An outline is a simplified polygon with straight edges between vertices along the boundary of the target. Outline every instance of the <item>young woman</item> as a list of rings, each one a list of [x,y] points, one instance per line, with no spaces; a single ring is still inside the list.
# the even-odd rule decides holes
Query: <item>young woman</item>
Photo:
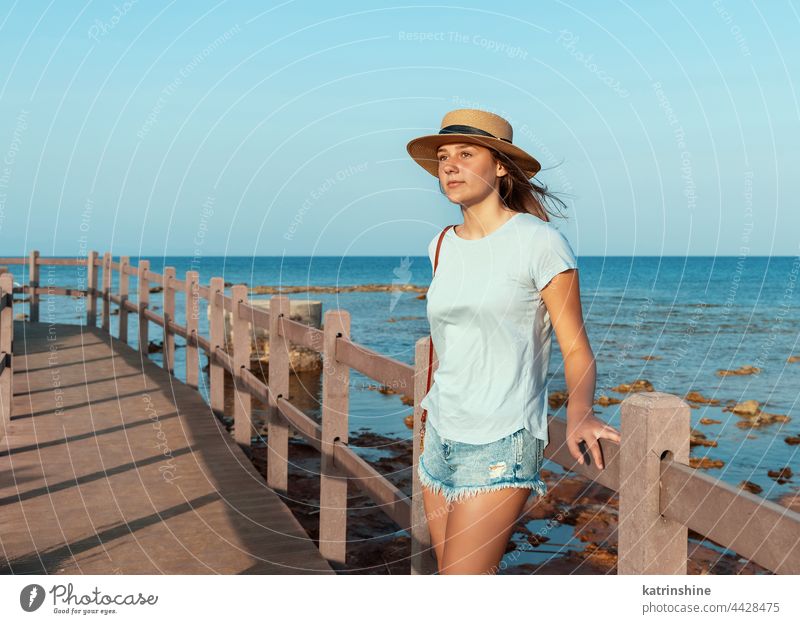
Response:
[[[578,443],[584,442],[599,468],[603,467],[598,438],[620,441],[619,432],[592,415],[597,368],[583,324],[576,259],[567,240],[550,224],[544,201],[556,199],[543,187],[530,180],[541,169],[537,160],[512,143],[512,126],[502,117],[476,109],[461,109],[446,113],[439,133],[414,139],[406,146],[410,156],[437,179],[448,200],[460,206],[464,223],[446,228],[430,242],[428,251],[433,267],[439,246],[439,258],[427,297],[427,312],[438,365],[431,387],[421,404],[426,414],[422,452],[417,470],[440,574],[495,573],[532,489],[542,496],[547,489],[539,474],[548,440],[546,376],[550,357],[550,337],[554,330],[563,355],[568,394],[566,443],[570,452],[579,463],[585,462]]]

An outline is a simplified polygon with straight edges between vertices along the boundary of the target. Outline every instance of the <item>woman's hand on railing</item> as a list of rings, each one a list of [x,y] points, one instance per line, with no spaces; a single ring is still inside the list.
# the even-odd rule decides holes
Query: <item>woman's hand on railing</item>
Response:
[[[570,411],[568,403],[567,411],[566,443],[570,453],[580,464],[584,464],[585,460],[579,446],[580,442],[585,442],[594,461],[600,469],[604,468],[601,450],[598,440],[602,438],[612,440],[620,444],[621,436],[619,431],[595,417],[591,408],[575,408]]]

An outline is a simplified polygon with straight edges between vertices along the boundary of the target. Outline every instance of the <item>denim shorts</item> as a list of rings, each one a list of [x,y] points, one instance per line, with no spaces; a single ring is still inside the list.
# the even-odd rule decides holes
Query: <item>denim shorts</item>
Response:
[[[478,493],[511,487],[530,488],[540,495],[544,495],[548,488],[539,473],[542,465],[545,441],[536,437],[524,428],[496,441],[485,444],[470,444],[440,437],[428,418],[425,426],[424,449],[419,459],[417,470],[421,484],[436,493],[442,494],[448,502],[453,502]]]

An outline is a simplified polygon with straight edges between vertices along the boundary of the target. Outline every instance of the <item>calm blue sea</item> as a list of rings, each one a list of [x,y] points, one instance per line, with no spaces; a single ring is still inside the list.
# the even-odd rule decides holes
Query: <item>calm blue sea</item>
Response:
[[[579,261],[584,319],[598,365],[597,396],[625,397],[610,388],[639,379],[648,379],[657,390],[682,396],[693,390],[722,401],[720,406],[705,406],[691,411],[693,425],[719,444],[715,448],[693,448],[692,455],[724,460],[725,467],[708,472],[734,485],[745,479],[761,485],[765,497],[774,498],[796,487],[792,482],[779,486],[766,472],[788,466],[798,474],[798,446],[789,446],[783,438],[800,435],[800,411],[797,404],[800,382],[800,363],[787,363],[788,356],[800,353],[800,324],[798,282],[800,259],[791,257],[580,257]],[[198,270],[204,285],[213,276],[222,276],[227,282],[274,286],[387,284],[428,286],[431,274],[430,260],[425,257],[207,257],[149,257],[152,271],[161,273],[164,266],[174,266],[180,279],[187,269]],[[291,296],[322,301],[323,311],[340,308],[350,312],[353,340],[385,355],[413,365],[415,342],[428,332],[424,300],[417,299],[418,292],[299,293]],[[399,397],[365,389],[372,381],[353,371],[351,375],[350,424],[352,433],[364,428],[389,436],[410,436],[402,420],[413,408],[402,404]],[[721,409],[727,400],[738,401],[756,399],[767,412],[789,415],[793,420],[756,429],[737,428],[738,417]],[[85,322],[81,301],[61,297],[43,298],[40,319],[74,323]],[[40,284],[81,287],[83,276],[78,267],[42,267]],[[561,355],[554,343],[549,390],[565,389]],[[759,375],[719,377],[716,370],[755,365],[762,369]],[[596,407],[602,418],[619,427],[618,406]],[[184,348],[176,351],[177,376],[184,378]],[[12,266],[17,283],[26,280],[23,267]],[[184,298],[179,293],[177,321],[183,323]],[[702,416],[720,420],[720,425],[698,425]],[[162,340],[160,328],[151,324],[151,340]],[[161,294],[151,294],[151,305],[161,306]],[[132,316],[130,335],[135,346],[136,320]],[[201,318],[201,331],[207,336],[207,319]],[[112,316],[112,328],[116,336],[118,317]],[[150,356],[160,362],[160,353]]]

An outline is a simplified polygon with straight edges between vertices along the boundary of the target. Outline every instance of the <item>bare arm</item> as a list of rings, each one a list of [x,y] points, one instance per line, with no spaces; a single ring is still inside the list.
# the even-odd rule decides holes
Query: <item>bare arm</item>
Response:
[[[567,416],[567,445],[570,452],[579,463],[585,463],[578,443],[585,441],[598,467],[603,469],[603,465],[598,438],[607,438],[619,443],[620,435],[617,430],[594,417],[592,408],[596,384],[596,363],[583,322],[578,271],[571,269],[556,275],[541,291],[541,296],[546,306],[563,356],[568,393]]]

